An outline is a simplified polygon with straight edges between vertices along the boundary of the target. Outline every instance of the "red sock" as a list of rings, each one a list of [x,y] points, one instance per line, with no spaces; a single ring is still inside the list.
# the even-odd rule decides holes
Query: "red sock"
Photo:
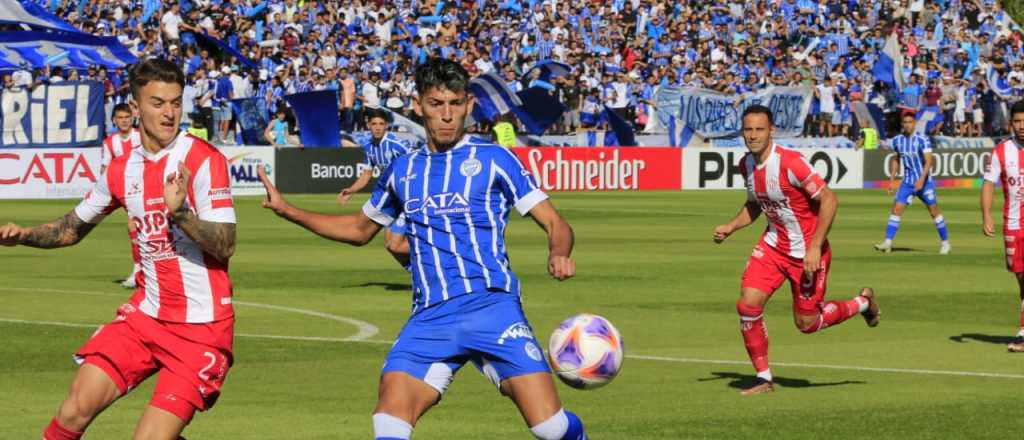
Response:
[[[845,301],[831,301],[827,302],[822,306],[817,325],[803,331],[806,333],[812,333],[840,323],[859,313],[862,303],[866,304],[867,299],[858,295],[853,299]]]
[[[77,440],[81,438],[84,433],[71,431],[60,425],[54,417],[44,431],[42,438],[42,440]]]
[[[768,337],[766,328],[763,318],[763,307],[753,307],[746,305],[741,301],[737,303],[737,310],[741,319],[741,333],[749,356],[756,371],[760,373],[769,369],[768,360]]]

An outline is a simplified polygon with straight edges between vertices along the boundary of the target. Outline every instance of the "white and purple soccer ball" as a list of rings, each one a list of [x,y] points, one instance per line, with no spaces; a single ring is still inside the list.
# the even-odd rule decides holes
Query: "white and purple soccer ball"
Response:
[[[578,389],[594,389],[605,385],[615,378],[621,369],[624,356],[624,346],[618,330],[606,319],[600,316],[591,314],[579,314],[566,319],[555,329],[550,338],[548,355],[551,366],[556,374],[565,384]]]

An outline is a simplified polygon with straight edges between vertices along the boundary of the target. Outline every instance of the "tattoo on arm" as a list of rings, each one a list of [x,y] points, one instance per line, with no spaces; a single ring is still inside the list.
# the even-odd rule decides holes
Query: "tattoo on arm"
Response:
[[[60,218],[45,224],[37,226],[31,229],[24,239],[23,245],[33,247],[45,249],[57,248],[75,245],[83,239],[96,225],[81,220],[73,211]]]
[[[197,216],[186,209],[181,209],[171,214],[171,220],[205,252],[216,258],[220,261],[225,262],[233,255],[235,249],[236,225],[231,223],[219,223],[200,220]]]

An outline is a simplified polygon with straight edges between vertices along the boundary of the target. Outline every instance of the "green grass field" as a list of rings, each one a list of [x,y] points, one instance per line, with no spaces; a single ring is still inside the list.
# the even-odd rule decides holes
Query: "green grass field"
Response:
[[[1017,327],[1019,303],[1012,277],[1004,271],[1001,239],[981,236],[976,190],[940,190],[940,201],[951,230],[953,255],[939,257],[937,236],[925,210],[916,204],[907,211],[896,244],[900,251],[882,256],[870,247],[882,238],[891,198],[881,191],[838,191],[841,209],[831,235],[834,255],[829,298],[849,298],[863,285],[875,286],[883,312],[882,325],[870,330],[859,317],[819,334],[803,335],[792,324],[788,286],[782,289],[766,310],[777,393],[752,397],[739,397],[738,390],[752,381],[734,307],[746,258],[764,225],[763,220],[718,246],[711,242],[712,227],[731,218],[744,198],[741,192],[610,193],[554,194],[553,200],[576,231],[577,278],[559,284],[547,276],[544,234],[529,220],[514,219],[508,235],[511,258],[524,286],[524,308],[543,343],[560,319],[584,311],[604,315],[617,325],[626,342],[627,356],[622,374],[609,386],[590,392],[559,386],[564,405],[581,415],[593,439],[769,438],[774,439],[898,438],[903,439],[1021,439],[1024,426],[1020,413],[1024,383],[1024,355],[1007,353],[1004,345]],[[371,439],[370,415],[375,404],[378,370],[410,307],[409,279],[384,250],[381,237],[363,249],[327,242],[261,209],[257,198],[237,198],[239,242],[231,268],[237,300],[236,360],[216,408],[198,416],[184,434],[190,439]],[[70,354],[130,296],[115,283],[131,269],[124,213],[116,213],[77,247],[53,251],[0,247],[0,391],[0,439],[36,439],[65,395],[75,370]],[[415,439],[532,439],[512,403],[499,395],[472,366],[465,367],[445,397],[416,427]],[[151,380],[104,412],[89,429],[89,439],[128,439],[152,392]],[[32,225],[60,216],[74,205],[73,201],[1,201],[0,220]],[[291,196],[292,203],[315,210],[355,212],[366,196],[341,209],[326,196]],[[365,341],[343,341],[361,330],[347,319],[361,320],[380,330]]]

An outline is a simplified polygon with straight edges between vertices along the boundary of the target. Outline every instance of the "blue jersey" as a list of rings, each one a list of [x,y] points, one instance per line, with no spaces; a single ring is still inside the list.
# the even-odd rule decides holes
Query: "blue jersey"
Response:
[[[479,138],[466,136],[454,148],[442,153],[433,153],[424,148],[396,159],[377,181],[377,185],[370,199],[363,207],[363,212],[376,223],[387,226],[404,213],[410,248],[414,313],[461,295],[497,291],[519,294],[519,281],[512,272],[504,240],[510,210],[513,206],[521,215],[525,215],[535,206],[547,198],[515,155],[505,148]]]
[[[360,143],[363,149],[366,157],[365,164],[371,168],[376,168],[383,172],[396,158],[409,153],[412,149],[408,142],[400,139],[393,133],[387,132],[378,144],[374,144],[372,136]]]
[[[904,175],[903,182],[905,184],[914,185],[924,172],[925,154],[932,152],[930,141],[925,135],[917,134],[907,137],[901,134],[893,138],[891,142],[891,148],[899,154],[903,168]],[[930,180],[930,176],[927,177],[926,182]]]

